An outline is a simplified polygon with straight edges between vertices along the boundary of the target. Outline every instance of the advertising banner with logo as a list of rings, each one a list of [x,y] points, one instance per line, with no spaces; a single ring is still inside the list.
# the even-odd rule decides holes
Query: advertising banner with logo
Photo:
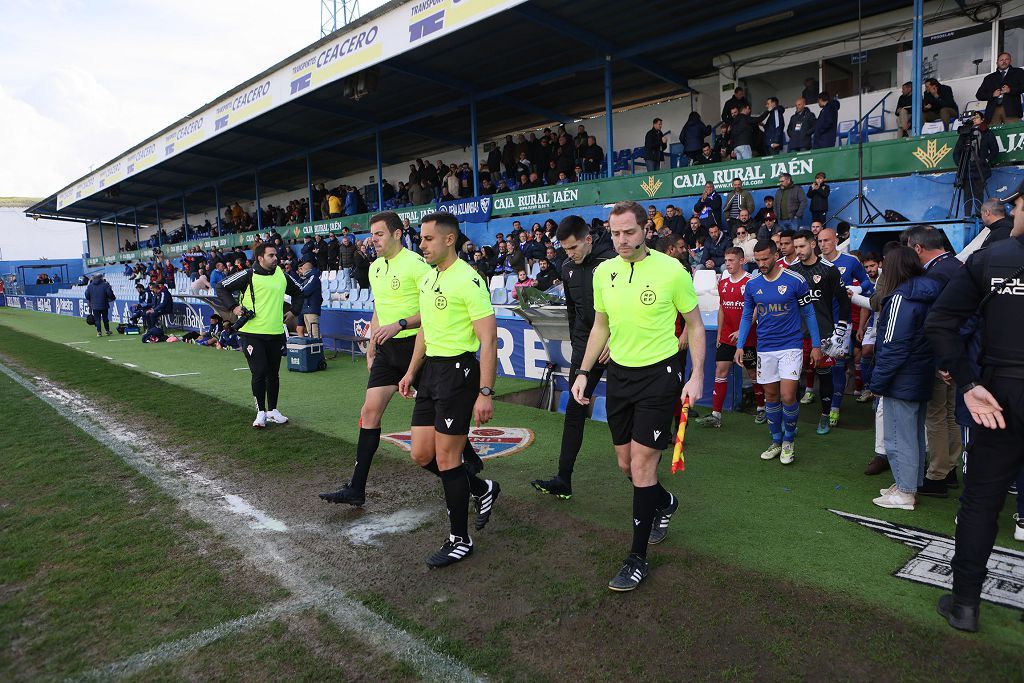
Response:
[[[457,217],[460,222],[479,223],[485,223],[490,220],[492,207],[492,196],[481,196],[446,202],[438,202],[436,211],[450,213]]]
[[[204,110],[187,117],[186,121],[144,143],[124,156],[109,163],[58,193],[57,204],[58,211],[146,168],[178,154],[218,134],[253,118],[274,107],[319,88],[522,3],[526,0],[411,0],[372,20],[359,22],[356,27],[313,45],[296,59],[256,82],[248,84]]]

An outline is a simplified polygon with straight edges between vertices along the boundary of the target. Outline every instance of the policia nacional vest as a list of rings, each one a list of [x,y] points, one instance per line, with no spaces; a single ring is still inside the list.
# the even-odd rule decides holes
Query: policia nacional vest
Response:
[[[255,313],[255,317],[237,331],[244,334],[279,335],[284,333],[282,308],[287,285],[286,277],[281,268],[275,268],[274,273],[267,275],[261,275],[253,271],[250,286],[245,288],[239,298],[240,305]]]
[[[1000,374],[1008,370],[1014,376],[1024,377],[1024,357],[1019,349],[1024,315],[1024,244],[1020,239],[1012,238],[1000,241],[990,247],[985,274],[985,282],[991,289],[981,306],[983,325],[983,343],[981,365]]]

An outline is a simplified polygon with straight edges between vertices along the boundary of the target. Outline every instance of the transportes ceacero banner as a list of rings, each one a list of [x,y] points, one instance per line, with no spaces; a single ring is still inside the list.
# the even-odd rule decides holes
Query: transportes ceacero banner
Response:
[[[295,98],[479,21],[520,4],[526,0],[411,0],[380,16],[357,22],[353,27],[312,45],[287,64],[258,80],[244,84],[210,106],[193,114],[59,192],[57,198],[57,211],[137,173]]]

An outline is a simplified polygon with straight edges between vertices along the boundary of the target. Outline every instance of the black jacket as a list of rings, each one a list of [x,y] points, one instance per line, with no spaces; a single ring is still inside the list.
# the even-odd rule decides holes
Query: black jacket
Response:
[[[644,147],[645,151],[645,159],[648,161],[663,161],[663,149],[667,146],[663,141],[664,134],[660,131],[652,127],[646,134]]]
[[[973,161],[967,165],[966,171],[969,177],[974,178],[982,177],[986,179],[991,176],[991,166],[999,152],[996,138],[986,124],[982,124],[971,133],[959,135],[954,150],[954,161],[959,165],[967,147],[968,141],[977,141],[977,164]]]
[[[810,210],[813,212],[827,212],[829,207],[828,199],[830,192],[830,188],[827,183],[823,183],[820,187],[816,189],[811,186],[808,186],[807,196],[810,201]]]
[[[1005,115],[1009,117],[1022,118],[1021,95],[1024,91],[1024,69],[1016,67],[1010,67],[1005,76],[996,71],[985,77],[976,94],[976,98],[986,102],[985,121],[989,121],[996,106],[1003,106]],[[1005,84],[1009,86],[1010,92],[997,99],[993,95],[994,91]]]
[[[222,310],[231,312],[238,305],[238,301],[234,295],[236,292],[240,294],[251,284],[253,273],[261,275],[271,275],[256,262],[252,267],[238,273],[221,281],[215,289],[215,295]],[[301,285],[295,278],[287,273],[284,273],[286,284],[285,294],[291,297],[290,311],[296,316],[301,315],[304,302]],[[261,302],[254,302],[258,307]],[[281,305],[286,304],[282,298]]]
[[[790,117],[786,132],[789,139],[789,146],[790,150],[801,149],[810,149],[812,142],[812,137],[814,130],[816,121],[816,117],[806,106],[802,112],[795,111]]]
[[[749,114],[739,113],[733,120],[731,124],[731,134],[733,147],[745,145],[754,146],[754,135],[755,123],[753,118]]]
[[[951,87],[946,85],[939,85],[939,93],[937,97],[927,92],[923,95],[923,102],[926,107],[925,110],[936,114],[937,115],[942,108],[952,108],[958,112],[959,109],[954,97]]]
[[[1012,218],[1008,216],[1004,217],[994,222],[988,226],[990,232],[986,238],[982,246],[987,247],[993,243],[1004,239],[1008,239],[1013,228],[1013,222]]]
[[[593,300],[593,273],[598,265],[616,255],[608,232],[593,233],[594,242],[591,252],[579,266],[571,259],[567,259],[561,264],[562,281],[564,285],[568,320],[570,328],[570,336],[573,353],[572,363],[577,367],[581,363],[595,316]]]

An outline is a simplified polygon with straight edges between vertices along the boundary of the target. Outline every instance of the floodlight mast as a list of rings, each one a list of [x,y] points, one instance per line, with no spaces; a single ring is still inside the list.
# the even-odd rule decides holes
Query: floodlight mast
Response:
[[[360,17],[359,0],[321,0],[320,38],[326,37]]]

